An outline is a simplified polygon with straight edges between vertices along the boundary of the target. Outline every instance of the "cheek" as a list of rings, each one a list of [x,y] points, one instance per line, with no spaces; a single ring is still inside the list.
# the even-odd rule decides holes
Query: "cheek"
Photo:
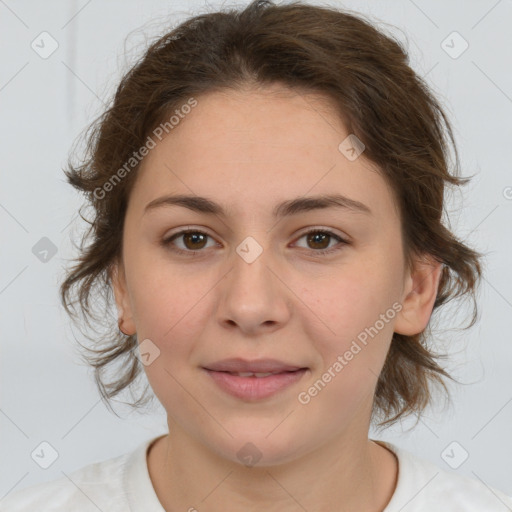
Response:
[[[317,351],[322,354],[323,363],[326,368],[332,365],[339,355],[347,354],[347,359],[351,358],[345,373],[347,377],[357,378],[357,368],[363,367],[378,374],[386,356],[392,336],[396,311],[392,304],[398,304],[399,290],[398,273],[383,260],[369,258],[363,263],[342,269],[323,280],[302,287],[301,298],[308,307],[311,321],[303,325],[309,339],[314,341]]]
[[[304,289],[304,300],[322,320],[321,322],[315,320],[305,326],[308,338],[321,358],[320,365],[306,385],[301,388],[303,401],[300,406],[310,418],[321,417],[326,430],[325,435],[329,435],[327,429],[333,436],[340,424],[355,416],[360,409],[370,407],[377,382],[388,352],[393,332],[393,326],[396,310],[392,308],[394,294],[388,280],[373,273],[362,272],[357,275],[353,273],[338,276],[337,286],[316,287],[314,292]]]
[[[139,341],[149,338],[156,347],[158,355],[152,363],[144,368],[147,377],[153,391],[169,414],[173,411],[180,411],[177,416],[198,415],[197,405],[186,390],[191,391],[190,374],[196,348],[195,340],[201,339],[205,320],[210,317],[205,309],[208,303],[206,292],[213,286],[196,277],[189,280],[183,276],[169,275],[165,278],[154,268],[139,275],[138,289],[134,296],[135,319]],[[195,399],[201,400],[201,388],[193,392]]]
[[[132,301],[132,310],[138,334],[147,338],[153,339],[160,344],[165,344],[166,340],[181,339],[183,333],[193,334],[194,326],[198,326],[197,317],[204,296],[214,284],[214,280],[205,278],[205,273],[194,270],[192,265],[178,265],[170,263],[165,256],[165,252],[160,253],[160,249],[150,248],[145,255],[142,249],[135,253],[129,269],[127,264],[127,271],[131,271],[129,278]]]
[[[205,326],[205,319],[210,317],[204,309],[206,302],[198,299],[197,294],[179,294],[171,297],[166,295],[148,296],[146,302],[140,304],[138,312],[140,316],[137,325],[137,331],[140,342],[148,337],[160,351],[158,362],[162,369],[166,369],[178,378],[191,369],[186,367],[197,363],[194,357],[197,346],[197,340],[202,339]],[[166,374],[162,374],[165,381]]]
[[[398,288],[392,276],[386,274],[375,267],[361,266],[348,266],[339,272],[330,273],[325,279],[315,281],[301,287],[301,300],[324,325],[326,331],[339,338],[344,338],[356,335],[361,329],[374,323],[392,304],[397,297]]]

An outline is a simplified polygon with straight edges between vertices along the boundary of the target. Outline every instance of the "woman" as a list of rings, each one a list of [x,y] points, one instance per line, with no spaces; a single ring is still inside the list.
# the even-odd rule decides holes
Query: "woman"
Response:
[[[188,510],[429,511],[442,502],[443,510],[496,511],[512,507],[512,498],[475,480],[444,471],[392,444],[368,439],[369,425],[388,426],[413,413],[418,415],[435,399],[431,387],[449,377],[426,344],[430,314],[454,296],[473,296],[481,271],[478,253],[457,239],[441,222],[445,186],[466,183],[448,163],[448,150],[453,138],[448,120],[428,88],[407,64],[407,55],[398,43],[355,15],[329,8],[297,3],[280,6],[257,0],[242,10],[201,15],[187,21],[152,44],[138,64],[121,80],[112,105],[101,117],[89,139],[89,157],[85,164],[67,169],[68,182],[85,193],[94,210],[89,243],[61,287],[64,307],[76,288],[82,312],[94,319],[89,300],[98,285],[116,302],[119,327],[90,358],[102,396],[107,401],[132,384],[143,368],[153,391],[167,412],[169,434],[147,441],[134,452],[82,468],[69,477],[11,494],[2,503],[2,510],[103,510],[160,511]],[[105,370],[119,360],[125,370],[108,383]]]

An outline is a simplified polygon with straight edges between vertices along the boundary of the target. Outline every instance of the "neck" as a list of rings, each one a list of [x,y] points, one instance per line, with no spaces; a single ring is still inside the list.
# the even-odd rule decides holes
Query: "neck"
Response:
[[[252,511],[256,509],[285,512],[302,508],[309,511],[338,511],[382,512],[390,500],[396,486],[398,470],[397,458],[388,450],[365,437],[357,439],[352,436],[346,436],[323,446],[312,452],[282,464],[262,467],[249,467],[222,457],[196,441],[177,426],[173,424],[172,434],[158,439],[148,451],[148,466],[151,479],[158,497],[166,511],[204,509],[213,512],[225,511],[227,502],[231,508],[240,511]]]

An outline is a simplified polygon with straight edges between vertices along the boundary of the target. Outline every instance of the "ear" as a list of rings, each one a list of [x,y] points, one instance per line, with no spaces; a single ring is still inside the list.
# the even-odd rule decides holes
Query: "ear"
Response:
[[[136,333],[136,329],[133,317],[132,310],[127,289],[124,267],[122,263],[116,262],[110,267],[110,275],[119,318],[119,327],[126,335],[132,335]]]
[[[402,306],[402,310],[398,313],[394,328],[395,333],[411,336],[422,332],[426,327],[431,316],[436,297],[441,276],[442,267],[442,263],[428,258],[416,260],[412,271],[407,273],[401,302]]]

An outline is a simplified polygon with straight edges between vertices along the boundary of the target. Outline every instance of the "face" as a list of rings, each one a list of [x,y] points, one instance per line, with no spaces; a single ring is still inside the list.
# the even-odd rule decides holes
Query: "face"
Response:
[[[422,331],[428,321],[437,289],[439,267],[419,266],[416,273],[405,272],[399,216],[390,189],[376,168],[361,155],[351,160],[340,145],[349,135],[325,99],[296,94],[276,86],[262,91],[214,93],[196,98],[197,106],[145,157],[129,199],[123,235],[122,259],[112,278],[124,333],[135,333],[150,353],[145,369],[150,385],[168,414],[169,425],[227,460],[240,461],[240,450],[253,451],[268,465],[283,463],[337,441],[367,438],[374,390],[394,333],[412,334]],[[216,362],[231,358],[253,361],[272,359],[303,371],[269,377],[247,377],[223,376],[239,392],[237,397],[218,384],[221,372],[206,371]],[[293,200],[335,194],[363,204],[358,208],[348,206],[301,209],[274,216],[277,206]],[[164,196],[202,196],[218,204],[223,212],[207,213],[169,202],[147,208],[148,204]],[[263,393],[274,385],[278,391]]]

